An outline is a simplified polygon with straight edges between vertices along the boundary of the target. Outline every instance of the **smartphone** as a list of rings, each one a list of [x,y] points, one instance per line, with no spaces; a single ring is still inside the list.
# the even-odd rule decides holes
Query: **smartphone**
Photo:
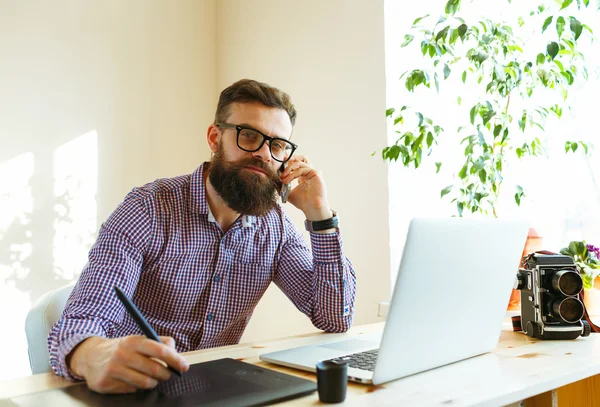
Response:
[[[280,192],[282,203],[286,203],[290,192],[291,190],[291,184],[286,184],[282,183],[282,184]],[[279,174],[283,173],[285,166],[286,165],[282,164],[279,170]]]

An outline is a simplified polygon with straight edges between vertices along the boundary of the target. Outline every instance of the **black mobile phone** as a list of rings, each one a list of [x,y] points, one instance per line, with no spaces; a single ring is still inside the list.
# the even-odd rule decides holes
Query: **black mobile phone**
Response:
[[[283,182],[280,191],[280,193],[282,201],[282,203],[286,203],[290,192],[291,190],[291,184],[285,184]],[[281,168],[280,166],[279,173],[281,174],[285,170],[285,166],[282,162]]]

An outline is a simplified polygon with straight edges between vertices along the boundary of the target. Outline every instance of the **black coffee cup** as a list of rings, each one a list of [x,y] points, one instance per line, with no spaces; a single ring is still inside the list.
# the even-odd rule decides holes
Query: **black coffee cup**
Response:
[[[339,403],[344,401],[346,397],[347,383],[347,371],[348,367],[347,363],[337,363],[329,361],[323,361],[316,364],[317,374],[317,382],[319,398],[321,402],[328,403]]]

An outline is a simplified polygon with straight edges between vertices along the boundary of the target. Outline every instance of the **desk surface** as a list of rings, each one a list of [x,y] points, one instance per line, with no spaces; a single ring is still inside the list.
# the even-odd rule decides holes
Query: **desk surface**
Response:
[[[507,321],[504,326],[498,346],[493,352],[378,386],[370,386],[350,383],[345,405],[354,406],[374,405],[439,406],[499,406],[508,404],[593,376],[600,373],[600,334],[593,334],[589,337],[570,341],[542,341],[534,340],[521,333],[514,333]],[[319,333],[185,353],[190,364],[227,357],[238,359],[316,381],[314,374],[269,364],[258,360],[258,354],[304,345],[327,342],[350,335],[360,335],[383,330],[384,323],[354,327],[347,334],[327,334]],[[71,385],[67,381],[49,373],[0,382],[0,399]],[[285,406],[319,405],[317,392],[311,395],[284,403]]]

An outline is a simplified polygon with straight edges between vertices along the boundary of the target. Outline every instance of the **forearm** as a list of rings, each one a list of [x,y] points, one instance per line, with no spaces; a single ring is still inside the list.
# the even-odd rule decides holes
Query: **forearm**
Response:
[[[313,269],[316,279],[313,296],[314,301],[311,319],[314,325],[318,328],[330,332],[343,332],[349,329],[352,323],[354,311],[354,304],[356,289],[356,278],[355,273],[349,261],[343,254],[341,236],[337,233],[327,236],[311,234],[311,243],[313,250]]]

